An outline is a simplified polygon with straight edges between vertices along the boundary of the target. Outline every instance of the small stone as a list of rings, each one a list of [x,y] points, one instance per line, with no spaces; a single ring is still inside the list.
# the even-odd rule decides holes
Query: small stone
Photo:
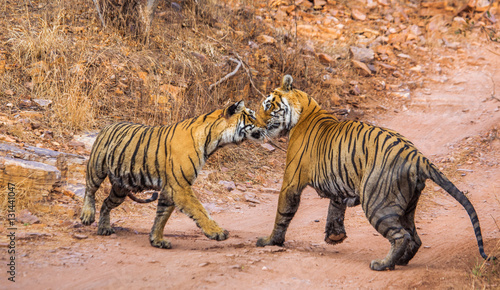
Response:
[[[223,185],[224,186],[226,190],[231,191],[237,188],[236,187],[236,186],[234,182],[232,181],[226,181],[222,180],[218,182],[219,185]]]
[[[351,46],[350,49],[351,58],[358,61],[365,63],[368,63],[374,60],[374,56],[375,54],[373,50],[372,49],[359,47]]]
[[[51,100],[39,99],[33,99],[33,103],[34,101],[39,106],[44,108],[47,107],[52,104],[52,101]]]
[[[268,269],[268,267],[264,266],[262,268],[263,271],[267,271]]]
[[[353,19],[362,21],[366,20],[366,14],[365,14],[360,11],[356,9],[353,9],[352,11],[352,15]]]
[[[260,201],[256,199],[256,198],[255,194],[251,193],[247,193],[244,195],[245,201],[256,204],[260,204]]]
[[[344,83],[344,81],[339,78],[332,78],[327,80],[326,80],[323,82],[327,85],[335,87],[342,86]]]
[[[30,123],[32,129],[34,130],[39,128],[41,127],[41,123],[36,121],[32,122],[31,121],[31,125]]]
[[[256,41],[260,44],[274,44],[276,43],[276,39],[273,38],[273,37],[266,35],[259,35],[258,37],[257,35]]]
[[[279,189],[271,188],[264,187],[262,188],[261,189],[262,192],[276,194],[280,193],[280,190]]]
[[[14,143],[16,142],[16,140],[12,138],[11,137],[6,135],[0,134],[0,141],[2,141]]]
[[[40,223],[40,220],[34,215],[26,209],[22,209],[18,214],[16,218],[17,221],[22,223],[25,224],[33,224]]]
[[[318,56],[319,60],[322,64],[329,64],[333,63],[334,59],[334,58],[324,53],[320,53],[316,56]]]
[[[352,60],[353,66],[361,70],[361,72],[365,75],[371,75],[371,71],[368,66],[364,63],[356,60]]]
[[[263,143],[259,145],[263,146],[262,147],[271,152],[275,151],[277,149],[275,148],[271,145],[268,143]]]
[[[75,233],[71,236],[73,236],[73,238],[78,239],[87,239],[88,237],[87,235]]]
[[[191,52],[191,54],[201,62],[203,63],[203,62],[207,61],[207,57],[205,55],[195,52]]]
[[[73,140],[71,141],[67,144],[69,147],[76,148],[85,148],[85,144],[82,142]]]

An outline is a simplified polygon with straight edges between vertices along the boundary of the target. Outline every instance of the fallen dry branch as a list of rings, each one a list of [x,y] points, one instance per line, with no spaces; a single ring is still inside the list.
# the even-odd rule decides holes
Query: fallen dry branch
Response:
[[[238,64],[237,65],[236,68],[225,76],[215,83],[209,86],[209,91],[213,90],[216,86],[225,81],[236,74],[239,69],[242,65],[242,62],[237,60],[233,58],[229,58],[229,60],[234,62]]]

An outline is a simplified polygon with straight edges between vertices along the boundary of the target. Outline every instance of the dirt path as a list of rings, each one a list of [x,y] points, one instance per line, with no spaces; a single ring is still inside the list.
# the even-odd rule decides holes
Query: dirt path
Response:
[[[372,228],[359,207],[348,209],[346,216],[347,239],[341,245],[329,246],[323,240],[328,201],[320,198],[310,188],[304,192],[300,208],[289,229],[285,247],[256,248],[255,243],[258,237],[269,234],[272,228],[278,194],[262,193],[256,206],[241,202],[213,213],[213,218],[231,233],[227,241],[217,242],[206,239],[191,220],[179,213],[174,213],[166,226],[165,235],[173,243],[173,250],[163,250],[152,248],[147,241],[154,211],[119,213],[112,219],[118,233],[109,237],[96,236],[96,227],[78,227],[78,221],[61,226],[63,230],[48,236],[39,236],[19,246],[18,278],[14,288],[67,289],[110,288],[165,288],[188,289],[208,288],[291,289],[307,288],[312,289],[331,288],[335,289],[420,288],[471,288],[470,270],[480,258],[470,221],[464,209],[430,182],[418,208],[416,222],[424,245],[407,267],[397,267],[396,271],[375,272],[368,269],[371,259],[385,256],[390,244]],[[486,150],[481,150],[476,140],[480,140],[500,124],[499,101],[491,98],[495,79],[497,99],[500,92],[500,60],[487,52],[477,52],[467,60],[472,64],[447,75],[449,81],[427,85],[414,93],[411,100],[395,112],[391,109],[371,120],[376,124],[395,129],[410,139],[429,157],[450,173],[450,178],[462,190],[468,192],[480,218],[487,254],[499,247],[500,233],[493,219],[500,221],[498,194],[500,190],[500,138],[490,141]],[[474,163],[457,157],[473,153],[478,156]],[[80,240],[71,237],[76,232],[89,238]],[[0,288],[6,287],[3,281]]]

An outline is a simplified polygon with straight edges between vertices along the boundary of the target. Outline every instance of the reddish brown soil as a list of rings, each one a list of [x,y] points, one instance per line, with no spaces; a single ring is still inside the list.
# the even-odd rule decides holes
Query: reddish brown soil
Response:
[[[260,203],[253,206],[243,201],[224,205],[212,212],[212,216],[219,224],[230,232],[230,239],[220,242],[208,240],[188,217],[175,211],[167,224],[165,234],[174,247],[168,251],[149,246],[148,235],[154,216],[154,205],[134,205],[128,200],[125,209],[112,212],[112,222],[117,229],[116,234],[108,237],[96,236],[96,226],[78,227],[79,219],[72,219],[59,226],[53,226],[48,236],[40,235],[32,239],[17,240],[18,260],[16,283],[6,284],[6,272],[2,270],[0,288],[46,289],[119,288],[135,289],[170,288],[183,289],[214,288],[293,289],[354,288],[427,289],[472,288],[471,269],[481,260],[470,221],[465,211],[456,201],[433,184],[429,183],[417,210],[416,221],[423,245],[414,259],[405,267],[398,266],[395,271],[376,272],[369,269],[370,260],[385,256],[390,244],[369,225],[360,207],[348,209],[345,222],[348,238],[340,245],[332,246],[324,243],[324,228],[329,200],[322,199],[311,189],[306,189],[302,196],[301,206],[289,229],[284,247],[256,248],[255,243],[258,237],[270,234],[273,225],[278,195],[271,193],[258,193]],[[496,134],[500,121],[500,59],[486,50],[467,56],[463,54],[452,56],[474,63],[448,73],[448,82],[429,84],[413,93],[411,100],[362,118],[378,125],[395,129],[413,141],[427,156],[441,167],[461,190],[467,192],[479,215],[487,254],[499,249],[500,230],[495,223],[500,222],[500,140]],[[49,232],[46,228],[34,225],[22,230],[29,232]],[[75,233],[89,237],[81,240],[72,237]],[[283,173],[276,172],[277,179]],[[7,261],[2,257],[1,264]]]

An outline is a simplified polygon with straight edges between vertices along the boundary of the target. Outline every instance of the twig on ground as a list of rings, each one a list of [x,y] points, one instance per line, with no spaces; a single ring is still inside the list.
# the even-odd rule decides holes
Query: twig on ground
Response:
[[[284,152],[285,152],[287,151],[275,143],[269,138],[265,138],[268,139],[265,141],[275,147]]]
[[[215,83],[209,86],[209,91],[210,91],[218,85],[236,74],[242,64],[242,62],[237,60],[233,58],[229,58],[229,60],[234,62],[238,64],[237,65],[236,68],[225,76]]]
[[[239,60],[243,65],[243,67],[246,71],[249,77],[250,83],[255,90],[263,97],[265,97],[265,96],[255,85],[252,79],[252,74],[251,76],[250,68],[241,58],[237,53],[234,53]]]
[[[232,52],[243,66],[243,67],[246,71],[248,76],[249,76],[250,83],[255,90],[263,97],[265,97],[265,94],[264,94],[257,88],[252,79],[252,75],[250,69],[251,67],[243,61],[241,57],[236,53]],[[220,45],[227,51],[229,51],[229,49],[219,40],[209,36],[196,30],[193,30],[193,32],[200,34],[209,39],[216,42]]]
[[[104,28],[106,28],[106,26],[102,15],[100,9],[99,5],[97,1],[98,0],[93,0],[94,4],[95,4],[98,15]]]

